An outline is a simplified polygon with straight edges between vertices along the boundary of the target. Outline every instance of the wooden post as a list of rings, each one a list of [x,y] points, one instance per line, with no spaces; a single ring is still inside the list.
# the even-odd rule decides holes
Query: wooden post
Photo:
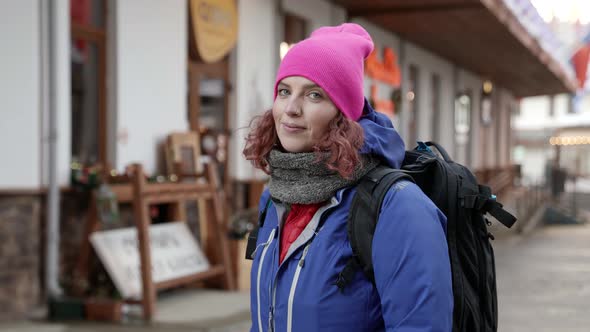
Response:
[[[91,234],[99,229],[99,223],[98,219],[95,194],[91,192],[89,207],[86,216],[86,221],[84,233],[80,248],[80,252],[74,273],[74,278],[75,282],[74,287],[74,294],[77,296],[82,296],[86,289],[88,284],[89,264],[92,254],[91,245],[89,240]]]
[[[151,254],[149,232],[151,222],[148,213],[149,208],[145,202],[143,196],[143,192],[146,184],[142,166],[139,164],[132,164],[133,180],[133,206],[139,245],[141,268],[143,317],[147,320],[151,319],[155,311],[156,289],[152,278],[151,263]]]
[[[169,204],[169,208],[172,210],[169,213],[169,218],[173,221],[180,221],[187,222],[186,205],[186,201],[184,200],[179,200],[179,201]]]
[[[221,262],[225,268],[224,279],[224,288],[231,290],[235,290],[236,286],[234,275],[232,271],[232,267],[227,236],[227,228],[224,219],[224,208],[219,193],[219,183],[216,170],[217,168],[216,162],[212,161],[206,164],[206,172],[213,194],[212,199],[214,214],[214,222],[216,223],[216,227],[214,227],[214,233],[216,242],[220,248]]]

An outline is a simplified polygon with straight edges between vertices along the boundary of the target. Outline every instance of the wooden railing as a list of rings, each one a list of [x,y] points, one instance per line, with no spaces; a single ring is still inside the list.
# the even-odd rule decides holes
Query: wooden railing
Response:
[[[479,183],[487,185],[491,188],[494,194],[499,194],[508,190],[514,186],[516,180],[520,178],[520,165],[515,165],[506,166],[493,168],[479,169],[474,172],[477,178]]]

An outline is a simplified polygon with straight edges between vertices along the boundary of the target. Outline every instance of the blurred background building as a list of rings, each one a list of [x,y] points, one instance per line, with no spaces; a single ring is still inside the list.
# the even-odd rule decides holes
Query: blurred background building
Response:
[[[577,84],[576,91],[566,94],[555,94],[526,98],[521,101],[521,108],[514,118],[514,126],[516,137],[514,152],[514,160],[521,164],[524,180],[530,182],[542,182],[546,180],[546,172],[550,166],[565,168],[569,173],[587,177],[590,172],[590,118],[590,87],[587,83],[588,61],[590,53],[590,15],[587,8],[570,7],[571,12],[562,10],[547,2],[539,1],[540,12],[544,14],[549,27],[562,42],[560,47],[553,52],[564,62],[568,62],[575,73]]]
[[[518,161],[531,183],[543,177],[542,164],[554,157],[555,137],[590,135],[564,132],[562,128],[574,124],[570,130],[587,129],[589,99],[581,99],[574,113],[570,96],[577,90],[574,72],[557,37],[528,0],[415,1],[213,0],[8,0],[0,3],[0,34],[3,44],[0,66],[0,111],[4,117],[0,124],[2,162],[0,184],[0,318],[22,317],[49,295],[70,294],[76,281],[71,278],[83,238],[92,177],[124,175],[129,164],[141,163],[150,177],[172,175],[166,164],[165,142],[170,133],[193,131],[199,134],[200,156],[218,161],[227,224],[234,216],[254,206],[266,178],[240,156],[250,119],[271,108],[276,68],[289,47],[320,26],[352,21],[363,25],[373,37],[376,49],[367,62],[365,92],[379,111],[389,115],[410,149],[417,140],[433,140],[442,144],[456,161],[468,166],[497,192],[508,193],[519,173]],[[233,243],[233,261],[239,288],[248,288],[247,266],[241,263],[240,243]],[[579,171],[590,167],[589,160],[578,157]],[[157,208],[151,217],[162,218]],[[189,213],[187,217],[197,219],[198,213]],[[563,126],[555,120],[563,118]]]

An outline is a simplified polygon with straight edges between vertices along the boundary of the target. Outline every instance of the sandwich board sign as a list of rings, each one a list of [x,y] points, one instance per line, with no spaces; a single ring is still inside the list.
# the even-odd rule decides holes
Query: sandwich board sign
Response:
[[[149,226],[152,268],[152,278],[155,283],[166,281],[209,270],[209,262],[189,230],[185,222],[168,222]],[[94,232],[90,238],[92,245],[120,294],[125,298],[141,298],[142,292],[142,280],[140,262],[139,245],[136,227]]]

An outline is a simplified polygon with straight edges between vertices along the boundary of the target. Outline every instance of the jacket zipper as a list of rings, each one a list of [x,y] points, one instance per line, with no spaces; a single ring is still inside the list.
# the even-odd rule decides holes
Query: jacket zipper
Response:
[[[287,332],[292,332],[292,321],[293,307],[293,303],[295,292],[301,271],[304,265],[305,258],[309,249],[311,241],[305,247],[301,258],[298,264],[291,287],[288,300],[287,326]]]
[[[268,331],[275,332],[274,319],[274,311],[276,303],[276,290],[277,286],[278,272],[283,264],[290,258],[292,254],[286,256],[284,260],[280,264],[278,268],[272,283],[269,288],[269,292],[271,297],[271,304],[269,308],[269,312]],[[317,218],[322,218],[326,212],[332,209],[340,204],[340,202],[334,201],[334,197],[329,205],[322,212],[322,208],[318,209],[319,217]],[[312,236],[308,241],[308,243],[304,249],[305,254],[307,247],[316,236]],[[296,271],[303,267],[298,265]],[[280,237],[280,227],[279,229],[279,239]],[[277,256],[279,255],[277,247]],[[301,259],[299,264],[302,264]],[[302,255],[302,261],[304,256]]]
[[[259,332],[263,332],[262,327],[261,315],[260,306],[260,283],[262,268],[267,251],[269,246],[273,239],[275,232],[276,229],[273,229],[271,232],[269,237],[265,245],[263,250],[258,268],[257,277],[257,304],[258,322]]]
[[[268,331],[272,331],[271,332],[275,330],[274,321],[274,310],[276,303],[276,292],[277,286],[278,272],[278,268],[272,283],[271,286],[270,291],[271,305],[269,309],[269,320],[268,325],[269,323]],[[279,251],[278,249],[277,252]],[[280,265],[279,268],[280,270]]]

